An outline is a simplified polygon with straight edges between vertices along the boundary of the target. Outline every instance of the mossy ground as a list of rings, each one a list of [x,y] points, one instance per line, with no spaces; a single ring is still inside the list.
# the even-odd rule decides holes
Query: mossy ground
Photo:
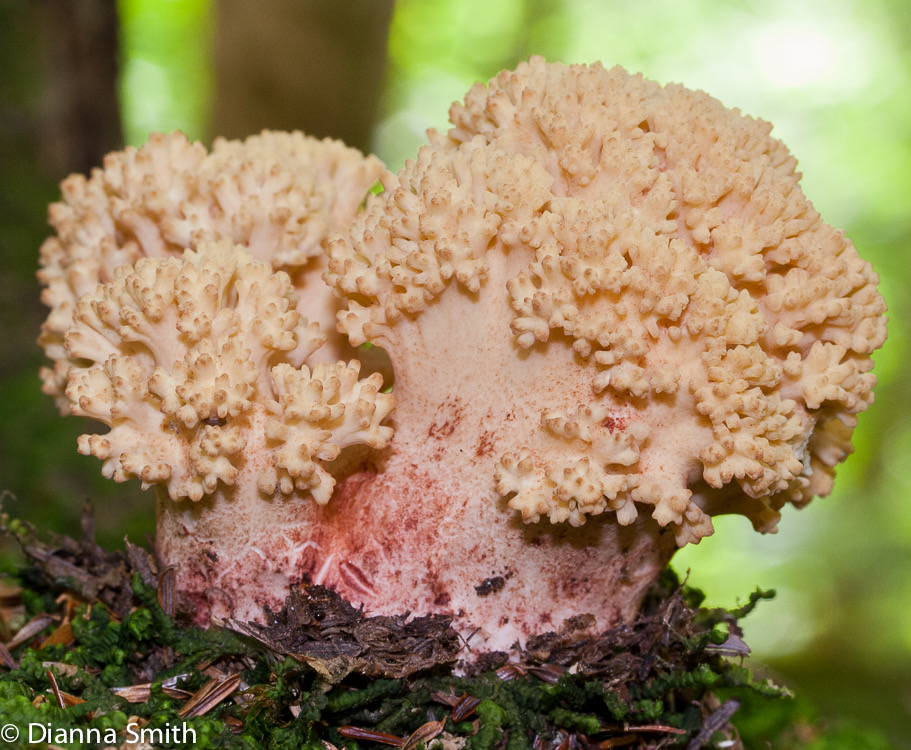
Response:
[[[469,666],[457,664],[462,643],[445,618],[370,618],[321,586],[297,589],[267,627],[231,622],[204,630],[174,620],[170,576],[157,573],[152,556],[129,544],[125,553],[104,551],[94,541],[88,516],[83,539],[55,538],[45,544],[29,526],[0,515],[0,530],[16,538],[29,561],[6,574],[0,595],[0,724],[19,727],[21,736],[6,747],[120,747],[144,729],[156,747],[248,748],[333,750],[387,746],[415,750],[422,745],[442,748],[564,750],[579,748],[783,748],[878,750],[889,745],[867,734],[846,729],[824,735],[811,719],[811,712],[779,686],[756,679],[742,661],[748,650],[740,637],[739,621],[771,593],[754,591],[744,606],[731,611],[701,608],[702,595],[667,573],[651,592],[636,622],[593,638],[580,635],[584,618],[531,640],[521,653],[488,655]],[[28,725],[49,727],[51,744],[28,744]]]

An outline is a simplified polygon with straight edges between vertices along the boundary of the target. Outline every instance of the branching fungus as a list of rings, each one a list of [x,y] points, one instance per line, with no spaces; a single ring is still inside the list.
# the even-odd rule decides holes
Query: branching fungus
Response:
[[[296,580],[324,584],[376,615],[447,613],[476,650],[503,649],[582,614],[599,630],[632,619],[646,590],[679,547],[709,535],[715,514],[742,513],[759,531],[774,531],[784,504],[802,506],[831,489],[834,467],[848,455],[857,415],[873,401],[872,353],[885,339],[885,307],[875,274],[842,233],[825,224],[801,191],[795,161],[765,123],[728,109],[707,95],[595,65],[568,67],[536,58],[475,88],[450,111],[452,130],[430,134],[430,143],[354,215],[377,163],[347,156],[311,184],[335,186],[303,194],[274,154],[298,149],[294,136],[216,145],[211,155],[175,136],[114,157],[89,180],[72,178],[51,216],[59,234],[42,251],[50,316],[41,340],[58,367],[45,375],[46,391],[65,394],[73,411],[109,423],[111,432],[79,441],[115,479],[134,477],[159,486],[159,543],[165,560],[180,563],[179,581],[207,613],[221,597],[238,618],[256,617]],[[318,246],[329,253],[324,278],[344,300],[338,326],[356,346],[368,341],[388,351],[395,373],[395,435],[387,449],[335,483],[322,465],[352,443],[384,448],[392,430],[381,425],[393,405],[377,374],[360,381],[357,362],[308,366],[321,336],[301,320],[290,277],[246,258],[232,242],[250,243],[256,256],[298,273]],[[228,238],[177,259],[144,259],[213,238]],[[337,306],[317,292],[311,319],[324,320]],[[327,229],[354,218],[350,227],[323,243]]]
[[[644,591],[678,547],[712,533],[711,515],[742,512],[761,531],[772,531],[784,503],[802,505],[831,487],[834,466],[848,455],[855,418],[872,400],[871,352],[884,341],[886,320],[875,274],[841,233],[824,223],[800,190],[795,160],[762,122],[725,108],[706,94],[651,82],[617,68],[558,65],[535,59],[470,90],[464,104],[453,104],[449,134],[431,133],[430,142],[398,175],[383,175],[384,194],[372,199],[347,236],[331,239],[328,281],[349,299],[340,323],[355,345],[367,340],[387,349],[395,370],[396,432],[390,456],[378,474],[352,477],[339,488],[337,525],[320,528],[321,578],[375,611],[453,612],[465,630],[480,628],[476,643],[499,648],[578,613],[593,613],[600,628],[632,615]]]
[[[106,434],[81,436],[78,451],[102,459],[104,475],[119,481],[135,478],[158,491],[157,551],[164,565],[175,565],[177,586],[198,622],[206,622],[209,614],[258,620],[266,605],[276,609],[302,574],[298,564],[318,505],[327,503],[336,480],[322,467],[349,445],[385,446],[393,430],[380,424],[392,409],[392,395],[381,393],[382,377],[377,373],[360,380],[358,362],[306,365],[324,340],[316,323],[308,323],[296,309],[297,298],[288,275],[252,260],[246,250],[226,239],[171,258],[143,258],[116,271],[114,279],[79,299],[64,344],[70,359],[66,395],[72,413],[101,421],[111,428]]]
[[[107,155],[103,169],[95,169],[89,178],[74,173],[62,183],[62,201],[50,205],[50,221],[57,233],[42,245],[40,279],[46,287],[41,298],[51,309],[38,341],[55,365],[42,371],[45,392],[57,397],[60,409],[67,409],[63,397],[69,363],[63,344],[78,298],[114,278],[115,269],[143,258],[175,256],[202,241],[229,238],[248,247],[253,256],[291,274],[299,293],[300,312],[327,331],[329,342],[317,356],[325,363],[353,356],[344,338],[335,334],[335,301],[319,277],[325,268],[323,246],[330,231],[347,226],[383,167],[376,157],[366,157],[338,141],[310,139],[301,133],[264,132],[241,141],[216,140],[210,154],[200,142],[191,143],[182,133],[153,134],[144,146]]]

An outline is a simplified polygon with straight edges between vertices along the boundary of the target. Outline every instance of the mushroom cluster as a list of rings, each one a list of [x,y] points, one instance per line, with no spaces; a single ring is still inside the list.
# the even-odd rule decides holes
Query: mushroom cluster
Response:
[[[181,132],[152,134],[145,145],[107,155],[103,169],[95,169],[88,178],[75,173],[62,182],[62,200],[49,206],[49,219],[56,233],[41,246],[39,279],[45,287],[41,300],[52,310],[42,327],[39,343],[54,365],[41,371],[45,392],[55,397],[63,414],[68,407],[64,396],[69,362],[63,341],[79,297],[114,278],[115,269],[143,258],[176,256],[201,241],[228,238],[247,247],[253,256],[289,273],[295,280],[301,312],[322,327],[330,340],[319,356],[322,362],[353,356],[344,338],[335,334],[335,300],[320,279],[325,264],[323,248],[330,232],[348,225],[383,168],[380,161],[330,139],[318,140],[301,134],[266,131],[242,141],[216,140],[210,154],[200,142],[191,142]]]
[[[293,580],[325,584],[375,614],[448,613],[476,650],[503,649],[583,613],[599,630],[629,619],[676,549],[712,533],[711,516],[739,512],[763,532],[774,530],[784,504],[802,505],[830,490],[835,465],[847,456],[856,416],[872,402],[872,352],[885,340],[885,307],[872,270],[842,233],[825,224],[801,191],[795,160],[762,121],[741,115],[704,94],[596,65],[565,66],[534,58],[472,90],[450,110],[451,130],[429,133],[429,141],[356,215],[357,200],[330,221],[339,230],[326,241],[326,221],[294,233],[315,212],[312,193],[279,189],[289,177],[247,144],[217,144],[209,156],[175,136],[162,142],[199,165],[183,173],[150,152],[135,189],[113,169],[64,184],[67,201],[51,211],[60,236],[43,249],[48,301],[55,307],[41,337],[58,366],[45,380],[48,393],[64,393],[72,411],[106,421],[112,432],[81,439],[80,450],[98,455],[114,479],[135,476],[160,488],[158,540],[165,562],[181,565],[180,582],[214,612],[217,593],[236,615],[252,617]],[[308,366],[320,334],[299,315],[316,320],[338,311],[338,330],[354,348],[368,342],[388,353],[395,376],[395,411],[377,373],[360,381],[356,361]],[[369,160],[348,171],[305,167],[340,195],[363,195],[374,173]],[[319,294],[293,302],[295,273],[318,249],[335,299]],[[85,289],[59,249],[91,245],[97,255],[93,281],[107,281],[114,264],[128,264],[97,290]],[[323,465],[355,442],[380,450],[332,477]],[[281,209],[241,207],[267,183]],[[198,551],[232,534],[234,557],[222,546],[208,563]],[[289,268],[290,278],[246,257],[233,243],[250,245],[256,258]],[[173,260],[137,260],[165,254],[164,245],[196,248]],[[137,424],[154,424],[156,442],[143,438]],[[266,596],[232,595],[231,588],[268,590]],[[222,505],[242,508],[230,520]]]

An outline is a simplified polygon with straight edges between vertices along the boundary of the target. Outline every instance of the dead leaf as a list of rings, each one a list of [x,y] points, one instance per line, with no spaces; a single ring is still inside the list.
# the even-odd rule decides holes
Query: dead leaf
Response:
[[[350,739],[369,741],[387,745],[394,747],[402,747],[405,741],[400,737],[386,733],[373,730],[346,725],[339,727],[337,731],[343,736]]]
[[[21,645],[26,643],[36,636],[60,618],[45,613],[36,615],[32,618],[7,642],[6,647],[10,650],[14,649]]]
[[[421,742],[428,742],[441,734],[446,723],[442,721],[430,721],[421,726],[407,738],[401,748],[401,750],[415,750]]]
[[[153,683],[143,683],[130,686],[111,688],[111,692],[131,703],[145,703],[151,698],[151,690]],[[190,677],[191,673],[184,673],[167,678],[161,684],[162,692],[171,697],[182,699],[192,698],[193,693],[176,687],[177,683]]]
[[[182,718],[191,718],[203,715],[209,711],[234,692],[239,686],[242,676],[238,673],[228,677],[221,681],[212,679],[182,706],[178,714]]]
[[[6,645],[0,642],[0,661],[7,669],[14,670],[18,668],[18,664],[10,652]]]
[[[54,645],[70,645],[75,639],[70,622],[65,622],[56,629],[40,644],[40,648],[43,648]]]
[[[51,685],[51,690],[53,693],[58,706],[62,709],[66,708],[65,702],[62,696],[56,681],[56,677],[50,669],[46,670],[46,675]]]
[[[47,670],[50,669],[54,669],[63,676],[68,677],[72,677],[79,673],[79,667],[75,665],[56,662],[47,661],[40,664]]]

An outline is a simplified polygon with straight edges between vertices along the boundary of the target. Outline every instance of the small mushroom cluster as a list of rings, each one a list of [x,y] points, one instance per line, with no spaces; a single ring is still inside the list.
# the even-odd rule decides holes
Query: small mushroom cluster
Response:
[[[164,154],[187,153],[207,166],[183,172],[149,156],[135,188],[115,169],[64,183],[69,209],[51,209],[60,236],[43,249],[51,315],[41,339],[57,366],[44,380],[49,393],[64,393],[70,410],[106,421],[112,432],[81,439],[80,449],[104,459],[106,474],[160,485],[158,543],[165,563],[181,564],[181,584],[213,611],[219,595],[227,608],[255,618],[265,599],[249,593],[262,585],[273,599],[293,579],[325,584],[377,614],[450,614],[475,650],[503,649],[583,613],[602,629],[633,617],[645,591],[678,548],[712,534],[712,515],[740,512],[760,531],[774,531],[784,504],[802,505],[830,491],[835,465],[848,455],[856,416],[873,401],[872,353],[885,339],[885,306],[873,271],[842,233],[824,223],[800,190],[796,162],[764,122],[743,116],[704,94],[596,65],[565,66],[534,58],[472,90],[450,109],[451,130],[437,133],[398,174],[382,173],[383,192],[333,215],[334,235],[320,228],[293,232],[327,192],[364,196],[373,161],[349,169],[305,167],[322,190],[290,191],[285,172],[257,161],[256,147],[219,142],[210,156],[174,136]],[[388,353],[395,376],[395,411],[376,374],[359,381],[357,362],[305,366],[321,333],[299,316],[314,303],[338,311],[338,331],[355,347],[368,342]],[[233,242],[256,246],[255,257],[297,268],[319,248],[324,280],[337,296],[293,302],[292,279],[248,258]],[[128,263],[95,291],[83,289],[76,237],[90,236],[97,250],[93,268]],[[217,535],[228,528],[237,541],[229,576],[192,553],[206,543],[226,555]],[[238,194],[251,195],[265,183],[286,202],[270,213],[268,196],[239,216]],[[330,475],[341,448],[357,443],[381,450]],[[178,260],[136,260],[174,238],[170,247],[194,247]],[[219,494],[242,508],[243,524],[226,520]],[[160,439],[153,449],[137,425],[154,424]],[[104,187],[107,204],[83,197]]]
[[[301,134],[264,131],[243,141],[215,140],[211,153],[179,132],[152,134],[145,145],[106,155],[103,169],[95,169],[89,178],[74,173],[62,182],[62,200],[49,206],[49,221],[57,233],[41,246],[39,279],[44,286],[42,301],[52,310],[42,327],[39,343],[54,364],[41,372],[45,392],[55,397],[63,414],[69,407],[64,395],[70,358],[63,343],[80,296],[94,292],[98,284],[113,281],[115,270],[145,257],[160,258],[178,255],[202,241],[228,238],[247,247],[252,256],[292,275],[299,293],[298,309],[312,321],[319,323],[330,340],[319,359],[328,362],[355,354],[335,331],[335,300],[320,279],[325,264],[323,248],[330,232],[347,226],[383,169],[380,161],[330,139],[318,140]]]

